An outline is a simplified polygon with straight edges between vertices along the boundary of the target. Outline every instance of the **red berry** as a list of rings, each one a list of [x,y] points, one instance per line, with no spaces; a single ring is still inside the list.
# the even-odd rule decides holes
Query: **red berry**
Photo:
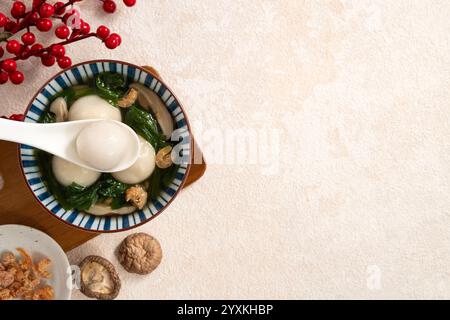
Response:
[[[51,20],[47,18],[40,18],[36,23],[36,27],[37,27],[39,31],[46,32],[47,32],[51,29],[53,25]]]
[[[3,27],[7,24],[8,20],[8,18],[2,13],[0,13],[0,28]]]
[[[103,10],[108,13],[114,13],[116,10],[116,3],[114,1],[110,0],[105,0],[103,3]]]
[[[131,7],[135,5],[136,4],[136,0],[123,0],[124,4],[129,7]]]
[[[58,27],[57,27],[55,31],[55,35],[60,39],[66,39],[70,34],[70,30],[66,25],[62,25]]]
[[[56,2],[54,5],[55,13],[59,15],[61,15],[65,13],[66,7],[65,7],[63,2]]]
[[[31,51],[30,47],[26,46],[22,46],[21,50],[18,56],[20,59],[24,60],[28,59],[31,55]]]
[[[39,13],[42,18],[48,18],[52,16],[54,14],[55,10],[54,6],[50,4],[46,3],[42,4],[39,10]]]
[[[37,12],[33,12],[29,17],[28,20],[29,18],[30,23],[35,23],[37,22],[39,18],[39,14]]]
[[[109,28],[103,25],[102,25],[100,26],[99,26],[96,32],[97,36],[101,39],[103,40],[107,38],[109,36],[110,32]]]
[[[0,72],[0,85],[5,84],[9,79],[9,77],[8,73],[2,72]]]
[[[31,47],[29,46],[23,46],[21,51],[19,55],[19,56],[22,60],[26,60],[27,59],[31,56],[33,55],[31,51]]]
[[[9,40],[6,46],[7,51],[12,54],[18,54],[20,51],[21,47],[20,43],[16,40],[11,40],[10,42]]]
[[[119,46],[119,42],[117,38],[115,37],[110,36],[105,40],[105,44],[107,48],[112,49],[114,49],[118,47]]]
[[[4,55],[4,51],[3,47],[0,47],[0,58]]]
[[[41,61],[44,66],[50,67],[54,65],[56,61],[56,58],[48,53],[49,52],[44,52],[41,56]]]
[[[11,59],[8,59],[4,61],[3,60],[2,69],[5,71],[9,73],[16,71],[17,66],[16,61]]]
[[[52,56],[59,57],[63,57],[65,54],[65,50],[64,46],[59,44],[54,44],[56,45],[52,45],[50,49],[50,53]]]
[[[118,35],[117,33],[113,33],[109,36],[114,38],[117,39],[118,43],[118,46],[120,46],[122,42],[122,40],[120,36],[121,35]]]
[[[13,21],[9,21],[8,19],[8,21],[4,28],[6,32],[7,31],[10,32],[14,30],[17,26],[17,23]]]
[[[26,10],[26,7],[24,3],[20,1],[15,1],[13,4],[11,11],[11,15],[16,19],[22,18],[25,14]]]
[[[25,117],[25,115],[23,114],[14,114],[10,116],[9,115],[9,120],[18,121],[24,121]]]
[[[30,51],[31,49],[31,54],[35,56],[39,56],[40,54],[41,53],[37,53],[43,49],[43,45],[41,44],[35,44],[31,47]]]
[[[60,68],[64,69],[70,67],[72,64],[72,62],[70,58],[71,57],[65,56],[58,58],[57,61]]]
[[[80,28],[82,34],[89,34],[90,30],[90,25],[84,21],[82,19],[81,23]]]
[[[32,45],[36,40],[36,39],[35,35],[31,32],[26,32],[28,33],[23,34],[21,38],[23,43],[27,45]]]
[[[17,85],[22,83],[24,80],[24,75],[23,73],[19,71],[15,71],[9,75],[9,77],[12,83]]]

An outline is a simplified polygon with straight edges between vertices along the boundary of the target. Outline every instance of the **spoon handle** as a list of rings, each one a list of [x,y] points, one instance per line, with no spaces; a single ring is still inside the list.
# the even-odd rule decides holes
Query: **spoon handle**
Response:
[[[4,119],[0,119],[0,140],[4,140],[34,146],[34,142],[38,141],[40,136],[42,135],[42,125],[38,125],[30,123],[25,123],[23,122]]]
[[[23,122],[4,119],[0,119],[0,140],[4,140],[27,145],[52,153],[59,149],[64,142],[65,141],[59,141],[60,131],[59,125],[51,124],[27,123]]]

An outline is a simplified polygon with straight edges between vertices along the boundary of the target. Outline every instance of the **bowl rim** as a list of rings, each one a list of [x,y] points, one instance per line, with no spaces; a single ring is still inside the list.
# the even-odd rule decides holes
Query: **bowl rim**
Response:
[[[154,74],[135,64],[119,60],[109,59],[96,59],[82,62],[73,65],[55,74],[40,87],[31,99],[23,113],[26,115],[29,111],[34,101],[44,88],[52,81],[59,76],[72,69],[83,65],[95,63],[103,63],[105,62],[122,64],[130,66],[135,68],[150,75],[156,79],[169,90],[183,113],[190,137],[189,141],[190,149],[190,160],[187,166],[183,179],[174,195],[171,198],[158,212],[147,219],[130,227],[113,230],[94,230],[81,227],[68,222],[54,214],[39,200],[26,179],[25,173],[20,154],[20,148],[21,144],[17,145],[18,160],[22,177],[28,189],[39,204],[48,214],[69,226],[90,233],[97,234],[122,232],[137,228],[149,222],[157,217],[169,207],[172,202],[183,188],[191,169],[193,157],[193,136],[191,127],[186,113],[180,101],[173,91],[161,78],[158,74]]]

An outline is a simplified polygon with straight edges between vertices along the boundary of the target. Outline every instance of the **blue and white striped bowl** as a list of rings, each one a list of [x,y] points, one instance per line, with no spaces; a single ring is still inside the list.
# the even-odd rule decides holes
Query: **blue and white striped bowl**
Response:
[[[45,84],[32,100],[25,113],[25,122],[37,122],[42,114],[49,106],[49,99],[57,93],[68,87],[83,83],[88,79],[99,73],[107,71],[120,73],[131,81],[143,84],[151,89],[160,96],[173,116],[175,127],[181,131],[181,153],[184,162],[180,167],[173,183],[158,196],[156,201],[150,201],[144,209],[131,214],[120,216],[106,216],[100,217],[73,210],[64,210],[48,189],[42,176],[35,155],[35,149],[25,145],[20,145],[20,160],[24,176],[27,184],[39,203],[53,216],[70,225],[86,230],[96,232],[116,232],[131,229],[149,221],[162,212],[173,200],[181,189],[189,173],[192,151],[192,145],[191,132],[186,114],[175,96],[163,81],[137,66],[124,62],[108,60],[97,60],[79,64],[61,72]]]

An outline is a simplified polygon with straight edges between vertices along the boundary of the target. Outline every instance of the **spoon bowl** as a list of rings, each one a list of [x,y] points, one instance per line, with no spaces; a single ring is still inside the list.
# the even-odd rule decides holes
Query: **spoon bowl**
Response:
[[[0,119],[0,139],[28,145],[47,152],[73,163],[84,168],[99,172],[118,172],[129,168],[137,161],[139,154],[139,140],[137,135],[130,127],[123,123],[118,121],[98,119],[73,121],[57,123],[45,124],[20,122],[4,119]],[[117,125],[127,134],[130,142],[129,151],[114,167],[105,170],[94,167],[80,157],[76,147],[76,141],[81,131],[92,124],[101,122],[112,122]]]

